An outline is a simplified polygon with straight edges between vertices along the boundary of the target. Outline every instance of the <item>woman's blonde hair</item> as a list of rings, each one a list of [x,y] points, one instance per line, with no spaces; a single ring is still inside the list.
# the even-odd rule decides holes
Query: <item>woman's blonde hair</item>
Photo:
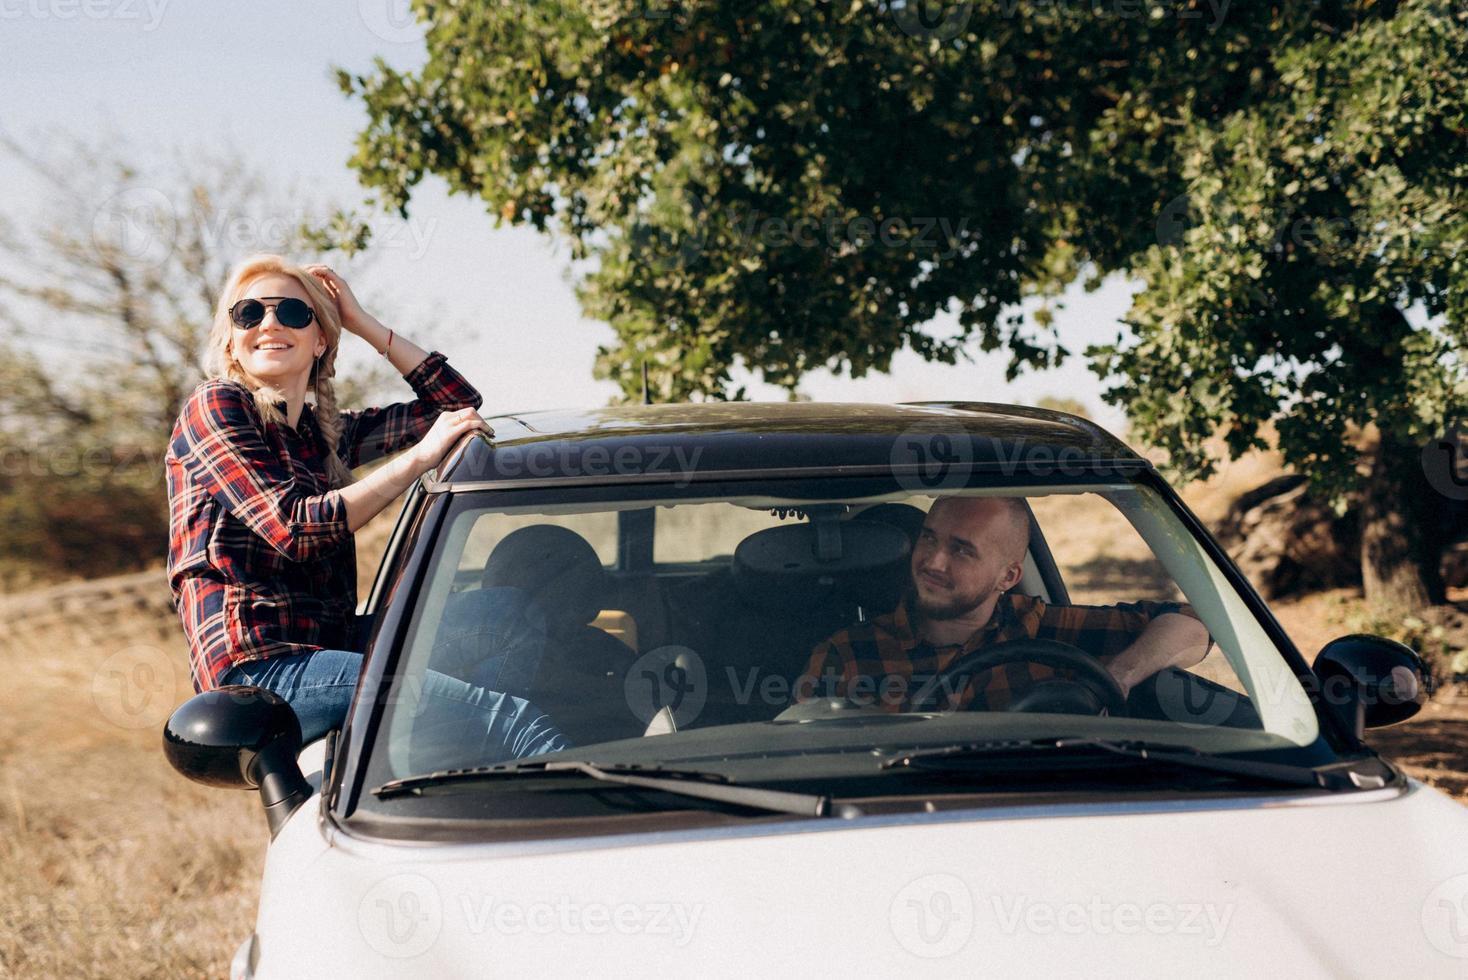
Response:
[[[205,367],[210,377],[227,379],[243,383],[252,391],[256,407],[266,422],[284,423],[284,417],[276,404],[284,399],[284,393],[248,373],[233,355],[231,345],[235,328],[229,310],[254,280],[266,275],[286,275],[299,282],[309,299],[327,346],[316,360],[309,389],[315,395],[315,416],[328,451],[326,462],[329,481],[333,487],[343,487],[353,482],[350,470],[337,452],[342,426],[332,381],[342,328],[335,302],[316,277],[275,254],[258,254],[245,259],[233,268],[220,295],[206,346]]]

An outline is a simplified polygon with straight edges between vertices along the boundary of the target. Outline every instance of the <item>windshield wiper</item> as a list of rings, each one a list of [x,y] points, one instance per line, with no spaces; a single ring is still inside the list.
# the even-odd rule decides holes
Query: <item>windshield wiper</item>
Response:
[[[1289,785],[1304,786],[1334,791],[1383,787],[1386,781],[1382,776],[1355,772],[1328,772],[1305,766],[1212,755],[1190,748],[1131,740],[1112,741],[1079,737],[1021,741],[996,741],[959,744],[900,753],[884,759],[879,768],[890,769],[901,767],[922,768],[941,767],[945,761],[999,760],[1008,755],[1027,756],[1053,753],[1061,756],[1076,752],[1113,755],[1130,759]]]
[[[786,792],[732,784],[721,774],[707,771],[624,765],[602,765],[581,761],[526,761],[480,767],[445,770],[391,780],[372,790],[373,795],[382,798],[419,793],[424,788],[458,781],[557,774],[578,774],[600,781],[775,812],[818,817],[831,815],[830,796]]]

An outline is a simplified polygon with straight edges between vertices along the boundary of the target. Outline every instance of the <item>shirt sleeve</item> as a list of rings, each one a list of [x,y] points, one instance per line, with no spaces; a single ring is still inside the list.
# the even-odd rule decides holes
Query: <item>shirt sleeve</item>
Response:
[[[344,501],[338,490],[309,496],[299,487],[293,470],[264,442],[263,426],[250,394],[240,386],[224,382],[210,382],[197,387],[184,406],[172,451],[188,475],[229,512],[290,561],[306,561],[325,555],[351,538]]]
[[[1188,603],[1168,601],[1140,600],[1133,602],[1102,606],[1072,605],[1050,605],[1045,608],[1037,632],[1037,638],[1052,639],[1078,646],[1095,656],[1115,654],[1128,647],[1155,617],[1168,613],[1176,613],[1200,619]],[[1210,633],[1205,654],[1212,650],[1213,640]]]
[[[337,449],[349,468],[354,468],[406,448],[421,440],[441,412],[471,407],[479,408],[483,398],[473,386],[448,364],[442,352],[434,351],[404,377],[417,396],[413,401],[396,403],[385,406],[341,413],[342,432]]]
[[[796,680],[792,689],[793,701],[801,702],[820,697],[839,697],[844,695],[847,675],[850,668],[849,658],[844,657],[839,647],[831,638],[821,642],[813,649],[806,668]],[[828,676],[835,679],[834,689],[828,689],[832,686]]]

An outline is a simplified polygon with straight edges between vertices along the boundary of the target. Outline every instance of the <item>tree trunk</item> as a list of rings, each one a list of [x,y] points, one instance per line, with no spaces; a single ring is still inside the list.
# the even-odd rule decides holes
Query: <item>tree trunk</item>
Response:
[[[1439,509],[1436,493],[1427,480],[1422,466],[1420,448],[1401,442],[1384,430],[1377,448],[1371,453],[1370,472],[1365,484],[1360,514],[1362,577],[1365,599],[1376,612],[1386,614],[1405,612],[1445,602],[1441,567],[1443,541],[1433,530]]]

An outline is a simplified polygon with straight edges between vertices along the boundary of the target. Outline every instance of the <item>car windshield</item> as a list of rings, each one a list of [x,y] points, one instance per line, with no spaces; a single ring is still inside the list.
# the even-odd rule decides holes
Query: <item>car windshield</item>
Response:
[[[369,786],[438,771],[491,765],[515,758],[517,748],[486,741],[484,728],[439,714],[436,699],[415,697],[439,674],[527,702],[529,715],[544,715],[571,746],[546,758],[712,772],[739,782],[811,779],[848,763],[938,747],[1078,738],[1167,746],[1218,756],[1312,745],[1320,734],[1311,701],[1275,643],[1168,499],[1144,481],[1119,478],[1080,486],[961,487],[950,491],[871,489],[849,480],[838,495],[793,494],[776,482],[755,486],[465,492],[453,494],[418,586],[392,683],[369,753]]]

